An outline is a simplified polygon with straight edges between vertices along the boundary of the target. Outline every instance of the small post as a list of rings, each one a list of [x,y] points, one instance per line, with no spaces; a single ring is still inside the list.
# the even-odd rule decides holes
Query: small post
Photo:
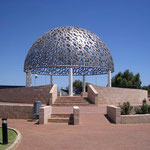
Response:
[[[7,124],[7,118],[2,118],[2,132],[3,138],[2,136],[3,140],[3,144],[8,144],[8,137]]]
[[[35,74],[35,84],[34,84],[36,87],[36,80],[38,76],[39,75]]]
[[[70,66],[69,71],[69,96],[73,96],[73,85],[72,80],[73,70]]]
[[[85,75],[83,75],[83,86],[82,84],[83,88],[82,86],[82,92],[86,92],[86,88],[85,79]]]
[[[53,85],[53,77],[54,76],[50,75],[50,85]]]
[[[26,73],[26,87],[31,87],[31,70],[27,70],[29,71]]]
[[[111,87],[111,70],[109,68],[108,73],[108,87]]]
[[[78,106],[73,106],[73,110],[74,120],[74,125],[79,125],[79,122],[80,118],[79,120],[80,115],[80,111]]]

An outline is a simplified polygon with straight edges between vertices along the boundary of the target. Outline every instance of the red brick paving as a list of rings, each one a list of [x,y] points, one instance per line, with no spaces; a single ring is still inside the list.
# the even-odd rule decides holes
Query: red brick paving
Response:
[[[100,107],[87,107],[81,108],[81,117],[80,121],[81,121],[79,126],[75,126],[64,124],[54,124],[40,125],[36,125],[32,122],[28,122],[27,120],[17,120],[9,119],[8,122],[9,126],[18,129],[21,133],[23,137],[22,141],[17,150],[150,150],[150,124],[122,124],[124,125],[118,124],[112,124],[105,118],[104,114],[105,110],[105,105]],[[69,108],[67,108],[66,112],[69,111]],[[56,107],[54,110],[58,112]],[[65,108],[61,109],[64,110]],[[70,109],[71,112],[71,107]]]

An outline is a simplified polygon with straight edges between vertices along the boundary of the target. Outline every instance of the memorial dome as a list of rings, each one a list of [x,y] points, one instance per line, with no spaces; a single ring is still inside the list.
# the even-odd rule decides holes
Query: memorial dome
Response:
[[[112,57],[110,52],[104,43],[98,36],[91,32],[87,30],[78,27],[66,26],[65,27],[61,27],[53,29],[44,34],[34,42],[27,55],[24,64],[24,72],[28,72],[30,69],[32,74],[59,75],[68,75],[69,73],[69,68],[72,67],[73,69],[73,75],[94,75],[107,74],[109,69],[112,72],[114,72],[114,66]]]

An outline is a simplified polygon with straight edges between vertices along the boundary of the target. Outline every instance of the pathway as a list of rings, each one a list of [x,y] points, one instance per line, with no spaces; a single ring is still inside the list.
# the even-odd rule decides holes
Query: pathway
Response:
[[[76,126],[64,124],[54,124],[40,125],[36,125],[32,122],[29,122],[25,120],[20,120],[8,119],[8,126],[15,128],[20,131],[23,137],[22,141],[17,150],[142,150],[140,149],[149,150],[150,148],[150,124],[127,124],[129,125],[113,124],[111,123],[105,118],[104,113],[106,112],[105,105],[98,107],[81,107],[81,114],[80,121],[81,121],[79,126]],[[62,108],[61,110],[54,106],[53,111],[56,112],[65,111],[66,113],[72,111],[72,108]]]

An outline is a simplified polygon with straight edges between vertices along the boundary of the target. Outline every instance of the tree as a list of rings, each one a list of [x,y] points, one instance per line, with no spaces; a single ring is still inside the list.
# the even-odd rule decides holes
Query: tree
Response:
[[[135,75],[131,72],[128,70],[124,71],[123,73],[121,72],[120,72],[113,77],[112,80],[112,86],[115,87],[131,88],[135,88],[137,89],[141,88],[141,85],[140,74],[138,73]]]
[[[73,83],[74,90],[76,94],[78,94],[82,92],[82,81],[78,80],[75,80]]]
[[[141,88],[148,91],[148,95],[150,95],[150,85],[146,86],[144,86]]]
[[[82,88],[83,84],[81,80],[75,80],[73,83],[73,87],[76,94],[80,94],[82,92]],[[89,84],[91,83],[86,83],[86,90],[87,92],[87,88],[88,84]]]

